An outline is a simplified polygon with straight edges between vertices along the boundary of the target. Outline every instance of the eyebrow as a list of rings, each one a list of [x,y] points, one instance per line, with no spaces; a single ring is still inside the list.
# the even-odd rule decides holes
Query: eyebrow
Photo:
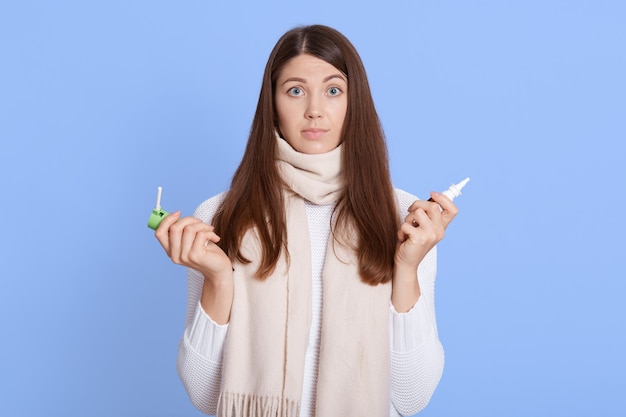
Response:
[[[336,78],[343,80],[345,82],[347,82],[343,75],[337,74],[333,74],[324,78],[323,81],[324,83]],[[283,85],[289,82],[298,82],[306,84],[306,80],[302,78],[296,77],[292,77],[287,79],[280,85]]]

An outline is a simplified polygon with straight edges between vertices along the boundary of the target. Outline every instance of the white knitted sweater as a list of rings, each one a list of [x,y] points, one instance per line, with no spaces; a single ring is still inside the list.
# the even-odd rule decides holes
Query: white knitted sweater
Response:
[[[413,415],[425,407],[429,401],[442,375],[444,362],[443,348],[438,338],[434,307],[434,286],[436,274],[436,247],[427,255],[418,268],[421,296],[413,308],[407,313],[396,313],[390,302],[390,343],[391,351],[390,417]],[[218,325],[205,313],[200,304],[203,282],[203,277],[197,271],[189,269],[188,274],[187,310],[184,335],[180,343],[177,365],[178,373],[194,405],[205,414],[215,414],[221,381],[221,360],[224,341],[229,325]],[[312,318],[308,348],[306,354],[300,417],[315,416],[315,388],[317,384],[317,372],[322,304],[322,273],[327,244],[329,237],[332,206],[318,206],[307,202],[306,209],[311,241],[312,275]],[[202,203],[193,215],[209,224],[225,194],[220,194]],[[403,219],[410,204],[417,198],[401,190],[396,190],[400,214]]]

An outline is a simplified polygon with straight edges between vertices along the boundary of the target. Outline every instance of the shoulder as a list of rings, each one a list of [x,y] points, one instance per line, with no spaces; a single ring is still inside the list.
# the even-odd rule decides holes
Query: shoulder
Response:
[[[419,199],[415,196],[403,190],[394,187],[398,209],[403,217],[406,213],[411,204],[415,201]]]
[[[204,201],[198,206],[194,212],[193,216],[202,220],[206,223],[210,224],[218,209],[225,197],[228,192],[225,191],[210,198]]]

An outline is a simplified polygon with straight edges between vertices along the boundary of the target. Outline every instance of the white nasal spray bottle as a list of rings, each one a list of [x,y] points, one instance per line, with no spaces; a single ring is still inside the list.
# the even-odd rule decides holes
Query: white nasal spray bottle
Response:
[[[470,180],[469,176],[457,184],[453,184],[446,190],[441,193],[442,194],[447,196],[450,200],[454,200],[457,197],[461,195],[461,191],[466,184],[470,181]],[[428,201],[433,201],[431,197]]]

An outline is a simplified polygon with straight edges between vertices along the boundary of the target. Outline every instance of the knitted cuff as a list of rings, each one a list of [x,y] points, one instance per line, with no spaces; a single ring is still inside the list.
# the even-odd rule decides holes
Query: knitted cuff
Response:
[[[185,337],[192,348],[201,355],[213,361],[217,361],[221,360],[222,351],[228,328],[228,324],[220,325],[213,321],[206,313],[198,301],[196,309],[195,315],[193,320],[185,331]]]
[[[400,313],[396,312],[392,304],[390,304],[390,325],[391,349],[397,352],[409,351],[413,350],[422,345],[427,341],[436,326],[434,317],[425,297],[420,297],[412,309],[405,313]]]

